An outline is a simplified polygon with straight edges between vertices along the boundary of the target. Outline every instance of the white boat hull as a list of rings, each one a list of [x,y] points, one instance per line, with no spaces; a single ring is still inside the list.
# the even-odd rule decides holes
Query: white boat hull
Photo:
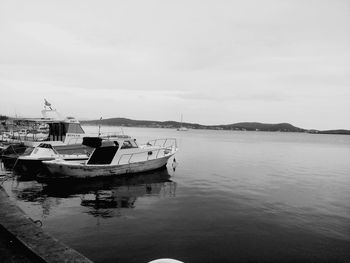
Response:
[[[126,163],[128,164],[110,165],[92,165],[81,163],[76,162],[72,162],[46,161],[43,162],[50,174],[42,176],[48,178],[90,178],[104,176],[113,176],[132,173],[137,173],[149,171],[158,169],[166,165],[168,161],[174,154],[170,154],[160,158],[145,161]]]
[[[62,160],[69,161],[85,161],[89,158],[85,155],[68,155],[66,156],[47,157],[43,157],[37,158],[39,157],[26,156],[22,156],[18,158],[13,169],[17,172],[21,172],[30,173],[30,175],[36,174],[40,172],[42,169],[44,160],[45,161],[50,161],[55,160],[60,157],[64,159]],[[22,176],[24,175],[23,173]]]

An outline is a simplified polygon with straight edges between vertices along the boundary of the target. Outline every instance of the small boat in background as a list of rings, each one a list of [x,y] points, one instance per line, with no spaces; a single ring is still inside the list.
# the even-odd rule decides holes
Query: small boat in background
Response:
[[[176,130],[179,131],[188,131],[188,128],[182,126],[183,120],[183,116],[181,113],[181,118],[180,127]]]
[[[188,131],[188,128],[184,127],[181,127],[176,130],[178,131]]]
[[[153,140],[144,145],[138,145],[135,139],[125,135],[120,135],[106,139],[99,137],[85,137],[83,141],[84,145],[95,148],[87,161],[68,161],[60,159],[49,161],[42,161],[49,173],[38,176],[47,178],[44,179],[75,178],[89,178],[103,176],[114,176],[123,174],[144,172],[158,169],[167,165],[168,160],[178,151],[177,146],[176,139],[170,138]]]

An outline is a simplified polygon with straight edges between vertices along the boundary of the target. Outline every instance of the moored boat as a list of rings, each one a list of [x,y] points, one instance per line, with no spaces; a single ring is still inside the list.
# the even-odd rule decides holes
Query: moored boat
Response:
[[[87,148],[86,146],[82,145],[83,137],[86,135],[78,120],[72,117],[64,117],[55,109],[48,107],[47,101],[45,101],[45,108],[41,111],[42,115],[42,118],[16,118],[7,124],[6,129],[2,134],[1,139],[6,148],[2,147],[1,151],[2,158],[9,168],[14,165],[19,157],[23,156],[27,163],[29,162],[34,163],[35,161],[40,162],[43,160],[45,153],[43,150],[40,155],[33,154],[33,150],[41,144],[44,143],[53,146],[56,152],[61,155],[74,154],[86,154]],[[52,152],[49,152],[45,157],[50,160]]]
[[[37,147],[41,142],[51,143],[55,142],[57,144],[64,145],[81,144],[82,138],[86,135],[78,120],[72,117],[63,117],[56,109],[52,109],[50,104],[45,100],[45,104],[44,108],[41,112],[42,116],[41,118],[16,118],[7,122],[5,130],[1,134],[0,139],[8,143],[21,143],[27,147]],[[49,109],[46,105],[50,105]]]
[[[48,161],[58,159],[62,159],[68,161],[75,161],[77,160],[82,161],[88,159],[88,155],[91,151],[87,146],[83,146],[87,148],[83,154],[80,148],[76,150],[79,151],[75,153],[71,152],[65,154],[63,153],[59,153],[53,144],[45,143],[41,143],[41,144],[29,151],[29,150],[24,154],[18,157],[14,165],[13,169],[17,172],[24,172],[32,174],[30,175],[40,172],[42,165],[42,161]],[[75,148],[70,147],[70,150],[73,150]],[[65,149],[66,152],[69,150]]]
[[[95,148],[87,161],[68,161],[62,160],[42,161],[49,173],[41,175],[42,177],[55,178],[89,178],[103,176],[114,176],[123,174],[144,172],[154,170],[166,166],[168,161],[177,151],[176,139],[160,139],[151,141],[144,145],[139,146],[134,138],[124,135],[120,135],[112,138],[104,139],[100,137],[85,137],[83,141],[84,145]]]

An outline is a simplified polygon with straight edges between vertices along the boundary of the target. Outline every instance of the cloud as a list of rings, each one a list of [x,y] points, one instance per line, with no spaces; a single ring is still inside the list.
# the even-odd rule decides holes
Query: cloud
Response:
[[[81,100],[82,105],[99,104],[101,114],[113,116],[115,110],[109,105],[119,105],[121,110],[116,113],[141,119],[168,119],[170,115],[178,117],[177,109],[183,109],[189,121],[209,123],[219,120],[226,122],[219,115],[231,119],[258,119],[262,116],[272,116],[277,120],[299,118],[301,123],[316,119],[315,126],[338,119],[340,125],[350,126],[342,120],[349,119],[345,112],[349,112],[350,58],[350,5],[348,1],[256,1],[142,1],[73,1],[5,1],[0,2],[0,84],[0,92],[7,95],[8,100],[1,103],[0,110],[4,113],[11,113],[15,99],[24,112],[35,114],[38,110],[26,100],[41,104],[43,94],[48,94],[64,108],[74,111],[75,100]],[[317,110],[323,110],[327,97],[334,107],[327,107],[329,119],[317,120]],[[96,110],[84,105],[84,109],[77,108],[77,113],[85,117],[96,114]],[[298,110],[307,112],[309,108],[313,109],[310,114],[294,114]],[[161,111],[155,107],[146,105],[161,105]],[[14,92],[24,94],[20,99]],[[211,114],[202,114],[209,109]]]
[[[172,95],[185,100],[195,101],[199,100],[200,101],[204,101],[208,102],[213,101],[225,103],[227,102],[234,103],[238,101],[242,102],[243,101],[249,101],[253,103],[256,101],[273,102],[279,102],[284,101],[290,99],[284,94],[280,92],[276,91],[262,91],[256,92],[258,91],[248,93],[246,92],[239,92],[239,91],[235,94],[223,91],[220,91],[220,89],[215,89],[215,92],[208,90],[207,92],[206,90],[197,92],[179,92]]]

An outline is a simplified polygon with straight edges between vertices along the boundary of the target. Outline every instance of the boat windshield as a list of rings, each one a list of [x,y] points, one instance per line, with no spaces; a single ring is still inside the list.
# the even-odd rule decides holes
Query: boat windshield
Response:
[[[76,133],[81,134],[85,133],[81,126],[79,125],[81,124],[75,123],[65,123],[66,134],[67,133]]]
[[[26,149],[23,154],[23,156],[26,156],[31,154],[35,148],[33,147],[30,147],[26,148]]]
[[[112,161],[118,149],[118,146],[108,146],[104,147],[96,148],[93,152],[87,163],[88,164],[110,164]]]
[[[122,146],[121,149],[136,148],[138,148],[138,146],[135,139],[133,140],[126,140],[124,141]]]

